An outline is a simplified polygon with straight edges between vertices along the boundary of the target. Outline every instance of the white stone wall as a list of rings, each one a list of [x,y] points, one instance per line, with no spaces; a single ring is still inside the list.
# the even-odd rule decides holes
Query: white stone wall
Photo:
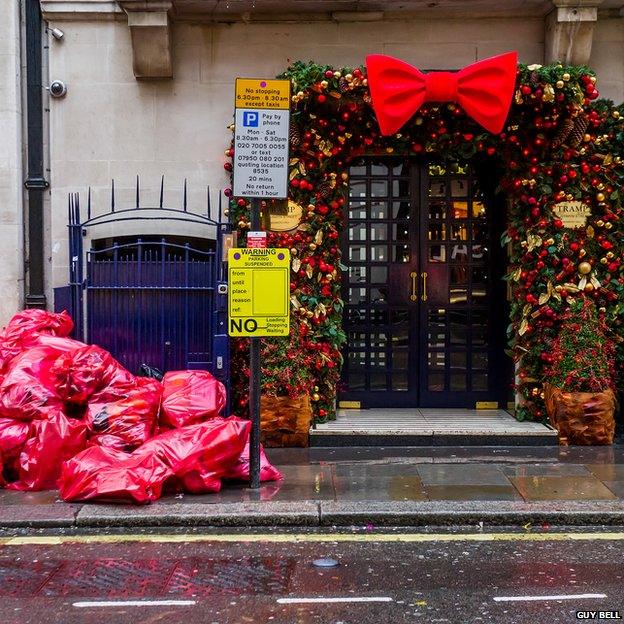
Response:
[[[22,115],[21,98],[20,35],[20,15],[18,2],[6,2],[3,6],[0,24],[0,77],[2,81],[0,88],[0,283],[0,326],[3,326],[22,304],[23,274],[22,165]]]
[[[64,21],[57,24],[66,33],[63,42],[50,41],[50,77],[65,80],[69,86],[66,98],[51,101],[50,126],[51,165],[51,229],[52,285],[63,285],[67,278],[67,243],[66,210],[67,192],[92,186],[94,203],[98,210],[108,205],[110,179],[115,177],[119,201],[134,201],[134,175],[140,174],[146,198],[156,203],[161,172],[166,176],[166,202],[179,202],[184,177],[188,178],[191,208],[204,209],[206,184],[215,189],[228,184],[222,166],[230,134],[225,127],[231,122],[233,110],[233,81],[236,76],[274,76],[296,59],[313,60],[339,66],[361,64],[368,53],[379,52],[396,55],[425,69],[455,68],[487,56],[516,49],[523,63],[543,62],[544,49],[544,19],[498,19],[398,21],[367,23],[297,23],[210,25],[175,23],[173,29],[174,80],[149,83],[136,81],[132,72],[130,32],[124,21]],[[624,97],[624,29],[619,18],[598,23],[592,60],[599,73],[603,94],[620,102]],[[171,232],[170,226],[154,224],[154,231]]]

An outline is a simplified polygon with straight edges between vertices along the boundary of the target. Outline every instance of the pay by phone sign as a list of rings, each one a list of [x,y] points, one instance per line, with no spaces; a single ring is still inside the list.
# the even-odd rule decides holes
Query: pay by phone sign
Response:
[[[278,199],[287,197],[288,181],[290,100],[290,80],[247,79],[236,78],[234,157],[233,171],[234,181],[233,195],[237,197],[249,197]]]
[[[290,310],[290,251],[286,249],[231,248],[228,252],[228,280],[229,284],[228,335],[235,336],[259,337],[266,336],[284,336],[289,334]]]

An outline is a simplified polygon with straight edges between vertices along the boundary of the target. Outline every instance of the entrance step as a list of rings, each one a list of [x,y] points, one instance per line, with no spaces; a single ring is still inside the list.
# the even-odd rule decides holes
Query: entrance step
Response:
[[[337,420],[313,426],[310,431],[310,447],[359,446],[389,446],[516,445],[520,446],[557,445],[557,432],[550,426],[534,422],[519,422],[506,410],[474,410],[466,409],[411,408],[407,409],[342,409],[337,411]]]

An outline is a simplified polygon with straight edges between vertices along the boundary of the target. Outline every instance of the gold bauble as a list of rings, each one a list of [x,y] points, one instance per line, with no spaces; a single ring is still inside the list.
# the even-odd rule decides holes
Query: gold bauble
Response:
[[[345,76],[345,79],[350,82],[353,78],[353,75],[351,73],[347,73]]]
[[[306,312],[306,316],[309,318],[311,318],[315,315],[314,314],[311,310],[307,310]]]
[[[590,282],[591,283],[587,283],[584,288],[585,292],[590,292],[594,290],[594,287],[592,283]]]
[[[315,243],[310,243],[308,247],[309,247],[309,249],[313,251],[316,250],[317,246]]]
[[[325,80],[322,80],[320,84],[322,88],[327,88],[328,84],[329,83]]]
[[[606,257],[602,257],[600,260],[601,265],[602,264],[606,264],[608,263],[608,259]]]
[[[581,248],[578,254],[581,258],[585,256],[587,252],[586,251],[584,248]]]
[[[562,75],[562,80],[567,82],[568,81],[569,81],[571,77],[569,73],[568,74],[567,72]]]
[[[595,225],[598,227],[603,227],[604,225],[604,221],[602,220],[598,220]]]
[[[560,89],[564,87],[564,82],[561,80],[560,80],[556,82],[556,87]]]
[[[338,79],[339,78],[342,76],[341,72],[339,71],[334,71],[334,77]]]
[[[319,391],[319,387],[318,386],[314,386],[313,389],[314,392],[318,392]]]
[[[291,255],[296,256],[298,253],[298,249],[293,247],[293,248],[290,249]]]
[[[608,252],[607,252],[606,256],[608,259],[612,259],[614,257],[614,253],[610,251]]]
[[[591,263],[587,262],[581,262],[578,266],[578,272],[581,274],[585,275],[590,273],[592,269]]]
[[[313,400],[311,401],[317,402],[319,401],[321,397],[320,396],[318,393],[313,393],[311,399]]]
[[[605,196],[604,193],[600,192],[596,194],[596,197],[597,201],[602,202],[605,200]]]
[[[609,229],[608,230],[612,228],[613,226],[614,225],[610,222],[607,222],[605,225],[605,229]]]

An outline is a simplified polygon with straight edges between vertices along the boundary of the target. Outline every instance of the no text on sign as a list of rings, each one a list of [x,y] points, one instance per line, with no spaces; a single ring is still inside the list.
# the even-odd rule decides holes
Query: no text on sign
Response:
[[[234,182],[233,195],[239,197],[266,198],[279,199],[287,197],[288,189],[289,128],[290,112],[290,80],[279,80],[236,78],[234,160],[233,168]]]
[[[286,249],[275,249],[233,248],[228,251],[229,302],[228,311],[228,335],[233,336],[248,336],[253,337],[289,335],[290,309],[290,251]]]

